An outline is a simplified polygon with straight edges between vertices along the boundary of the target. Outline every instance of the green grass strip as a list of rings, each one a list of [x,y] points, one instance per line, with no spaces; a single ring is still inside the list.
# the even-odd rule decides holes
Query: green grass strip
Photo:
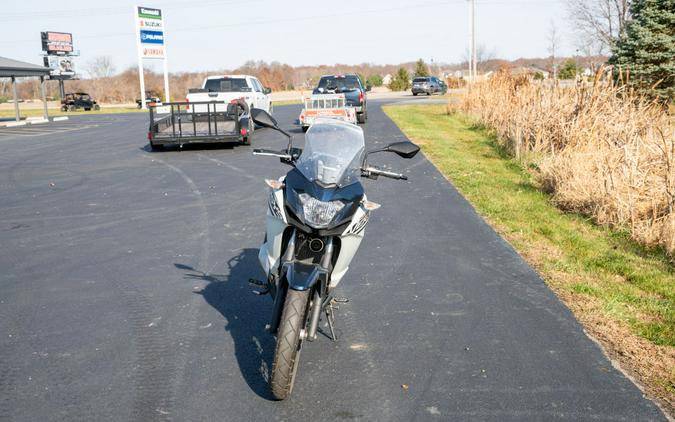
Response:
[[[591,300],[598,304],[604,316],[625,322],[635,334],[657,345],[675,346],[675,268],[664,252],[657,250],[647,250],[631,240],[627,233],[598,226],[582,216],[562,212],[551,203],[548,195],[539,190],[531,174],[504,154],[487,131],[474,127],[466,117],[447,114],[445,105],[385,106],[385,111],[409,138],[419,143],[425,154],[489,222],[496,226],[523,256],[534,257],[535,264],[549,284],[564,291],[567,297]]]

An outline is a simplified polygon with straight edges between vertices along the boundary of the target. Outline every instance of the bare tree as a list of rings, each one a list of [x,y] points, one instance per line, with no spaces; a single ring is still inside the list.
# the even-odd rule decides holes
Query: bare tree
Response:
[[[112,56],[98,56],[88,61],[86,68],[87,71],[92,78],[107,78],[113,76],[115,72],[115,67],[112,61]]]
[[[497,52],[495,48],[490,48],[483,44],[479,44],[476,48],[476,62],[478,71],[482,72],[485,71],[485,64],[489,61],[495,59],[497,56]],[[464,63],[468,64],[470,56],[470,51],[467,47],[464,54]]]
[[[557,71],[556,54],[558,50],[560,43],[560,36],[559,31],[554,21],[551,21],[550,26],[548,38],[549,45],[548,46],[548,52],[550,56],[550,67],[552,68],[554,76],[554,80],[557,79]]]
[[[582,44],[593,46],[591,50],[597,50],[601,53],[606,53],[610,51],[616,39],[620,36],[624,34],[628,20],[630,19],[630,7],[632,0],[567,0],[567,6],[570,18],[580,35]]]

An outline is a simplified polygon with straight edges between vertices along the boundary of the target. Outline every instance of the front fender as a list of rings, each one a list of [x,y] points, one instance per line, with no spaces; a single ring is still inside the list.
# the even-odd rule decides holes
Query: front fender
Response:
[[[319,282],[325,282],[328,278],[328,274],[326,270],[317,265],[309,265],[296,262],[288,262],[283,265],[283,268],[289,288],[301,291],[308,290],[314,287]]]

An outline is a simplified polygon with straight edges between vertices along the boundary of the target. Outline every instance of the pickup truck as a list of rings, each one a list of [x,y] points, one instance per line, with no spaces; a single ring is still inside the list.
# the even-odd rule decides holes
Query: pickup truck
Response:
[[[270,96],[271,90],[264,87],[256,77],[248,75],[224,75],[220,76],[208,76],[204,81],[201,88],[194,89],[190,89],[186,99],[187,103],[198,103],[217,102],[215,111],[222,112],[227,110],[228,104],[241,100],[245,103],[248,109],[243,111],[247,114],[251,108],[260,108],[272,114],[272,106]],[[206,112],[207,108],[205,104],[197,104],[193,106],[195,112]]]
[[[317,86],[313,91],[313,95],[328,94],[344,94],[346,100],[345,105],[354,108],[357,114],[357,119],[358,123],[365,123],[367,119],[367,92],[371,90],[370,86],[364,86],[359,76],[355,74],[348,74],[344,75],[325,75],[321,77]]]

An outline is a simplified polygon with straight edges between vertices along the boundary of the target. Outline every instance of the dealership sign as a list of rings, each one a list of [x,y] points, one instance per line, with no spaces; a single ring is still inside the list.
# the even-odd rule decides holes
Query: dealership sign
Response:
[[[143,63],[144,59],[159,59],[163,62],[164,84],[164,93],[165,101],[169,102],[170,97],[165,34],[164,18],[161,9],[138,6],[134,6],[133,10],[136,30],[136,41],[138,53],[138,62],[141,100],[141,107],[146,108],[144,69]]]
[[[137,33],[140,43],[140,54],[142,58],[165,58],[164,41],[164,29],[162,13],[160,9],[144,7],[137,7]]]
[[[73,53],[73,48],[72,33],[47,32],[41,32],[42,50],[50,55]]]
[[[71,77],[75,76],[75,70],[73,58],[72,56],[66,56],[48,55],[44,57],[44,62],[45,66],[50,68],[50,76],[67,77]]]

